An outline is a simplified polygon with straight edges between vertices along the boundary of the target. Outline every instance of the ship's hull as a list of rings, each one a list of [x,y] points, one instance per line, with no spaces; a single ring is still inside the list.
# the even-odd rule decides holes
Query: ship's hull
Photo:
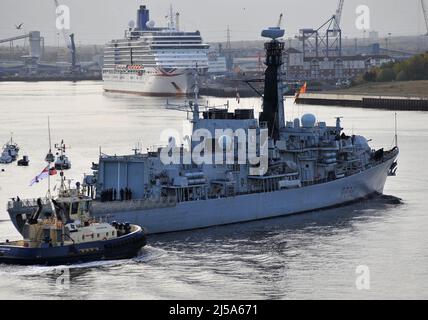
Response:
[[[119,73],[103,73],[104,90],[108,92],[123,93],[130,93],[151,96],[178,96],[191,95],[194,90],[194,70],[188,69],[176,69],[168,70],[158,68],[144,71],[146,72],[141,74]]]
[[[189,230],[271,218],[318,210],[342,205],[360,200],[375,194],[382,194],[390,168],[395,159],[391,159],[379,165],[356,175],[326,183],[300,188],[267,193],[263,193],[244,195],[228,198],[224,198],[201,201],[179,203],[174,207],[158,209],[114,213],[107,215],[94,214],[95,217],[121,222],[127,222],[143,226],[149,234],[155,234]]]
[[[66,265],[96,261],[107,260],[117,260],[134,258],[138,253],[146,244],[146,237],[144,231],[140,229],[138,231],[113,240],[97,241],[72,245],[54,247],[36,248],[27,248],[20,246],[15,246],[12,244],[0,244],[0,264],[23,265],[47,265],[51,266],[58,265]]]
[[[325,183],[300,188],[283,190],[274,192],[243,195],[232,197],[179,203],[174,206],[146,210],[122,211],[97,213],[95,209],[91,212],[92,216],[111,222],[115,221],[125,223],[126,222],[144,227],[148,234],[155,234],[182,231],[265,219],[324,209],[347,204],[378,194],[382,194],[390,169],[396,158],[396,156],[372,168],[355,175]],[[30,211],[8,209],[10,217],[18,231],[22,233],[22,225],[26,222],[22,217]]]

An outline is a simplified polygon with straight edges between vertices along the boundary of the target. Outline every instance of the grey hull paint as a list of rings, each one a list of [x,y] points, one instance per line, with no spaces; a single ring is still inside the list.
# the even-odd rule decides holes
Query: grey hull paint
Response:
[[[365,198],[375,193],[382,194],[390,168],[395,159],[391,159],[381,164],[356,175],[327,183],[315,185],[297,189],[285,190],[269,193],[262,193],[245,195],[229,198],[214,199],[202,201],[178,203],[175,207],[141,211],[123,212],[97,216],[111,221],[126,222],[143,226],[149,234],[154,234],[181,231],[252,221],[289,215],[337,206]]]

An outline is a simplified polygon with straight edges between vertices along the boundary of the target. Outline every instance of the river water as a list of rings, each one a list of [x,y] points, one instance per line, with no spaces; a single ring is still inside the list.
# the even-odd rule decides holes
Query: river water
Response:
[[[393,299],[428,298],[428,171],[425,165],[428,158],[428,112],[400,112],[398,116],[400,155],[398,176],[388,179],[384,196],[345,207],[295,216],[229,226],[149,237],[147,246],[134,260],[85,264],[66,268],[0,266],[0,299],[208,299],[213,298],[232,299]],[[160,143],[160,136],[164,129],[182,130],[186,123],[186,113],[165,108],[165,99],[103,93],[101,82],[75,83],[0,83],[0,140],[6,142],[12,134],[21,147],[21,155],[29,155],[31,163],[29,167],[21,168],[14,165],[0,165],[0,241],[20,238],[7,217],[6,203],[11,197],[31,198],[46,194],[47,182],[29,188],[29,181],[45,167],[43,160],[49,146],[47,124],[48,116],[51,123],[52,141],[58,143],[64,138],[73,167],[66,177],[74,182],[81,179],[84,173],[90,173],[91,162],[96,162],[100,151],[109,154],[128,154],[138,143],[144,150]],[[394,113],[385,111],[315,106],[295,106],[289,98],[286,106],[289,119],[308,112],[314,113],[319,119],[333,124],[336,116],[342,116],[347,133],[361,134],[371,139],[373,147],[391,147],[394,136]],[[242,99],[239,107],[260,109],[260,101],[256,99]],[[359,267],[363,270],[367,286],[357,286],[362,280],[356,272]],[[203,102],[212,105],[225,102],[223,99],[203,98]]]

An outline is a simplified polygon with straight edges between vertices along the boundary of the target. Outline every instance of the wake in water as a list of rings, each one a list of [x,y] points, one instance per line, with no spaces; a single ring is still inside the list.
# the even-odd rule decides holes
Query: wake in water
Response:
[[[141,250],[138,256],[132,259],[124,260],[120,260],[98,261],[78,264],[57,266],[20,266],[0,265],[0,277],[7,276],[34,276],[50,274],[57,272],[59,270],[69,269],[70,271],[75,270],[83,270],[119,267],[126,265],[134,264],[147,263],[160,258],[167,253],[164,250],[147,246]]]
[[[169,250],[188,246],[193,248],[209,246],[211,242],[216,243],[220,240],[225,243],[231,242],[233,243],[240,239],[244,241],[264,241],[274,234],[288,232],[315,232],[313,227],[318,230],[336,228],[345,228],[350,225],[355,218],[369,218],[374,212],[381,213],[386,209],[406,204],[402,199],[387,195],[380,195],[346,206],[287,217],[283,217],[234,225],[224,226],[192,231],[151,236],[150,241],[153,246],[147,246],[142,249],[137,257],[127,260],[100,261],[64,266],[49,267],[45,266],[14,266],[0,265],[0,277],[13,277],[50,275],[65,269],[78,274],[97,269],[108,269],[140,264],[150,264],[167,256]]]

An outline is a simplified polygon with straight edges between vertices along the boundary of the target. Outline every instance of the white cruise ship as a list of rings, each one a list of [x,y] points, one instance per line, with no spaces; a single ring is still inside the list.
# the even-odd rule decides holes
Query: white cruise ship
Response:
[[[168,26],[161,28],[155,27],[155,23],[151,20],[149,10],[144,6],[140,6],[137,16],[137,24],[130,22],[129,28],[125,32],[124,39],[110,41],[105,47],[103,72],[104,90],[110,92],[135,93],[145,95],[161,96],[174,95],[187,95],[193,93],[195,74],[196,69],[200,75],[208,71],[208,53],[209,45],[204,43],[199,31],[191,32],[182,32],[179,28],[179,14],[173,14],[172,7],[169,17]]]

